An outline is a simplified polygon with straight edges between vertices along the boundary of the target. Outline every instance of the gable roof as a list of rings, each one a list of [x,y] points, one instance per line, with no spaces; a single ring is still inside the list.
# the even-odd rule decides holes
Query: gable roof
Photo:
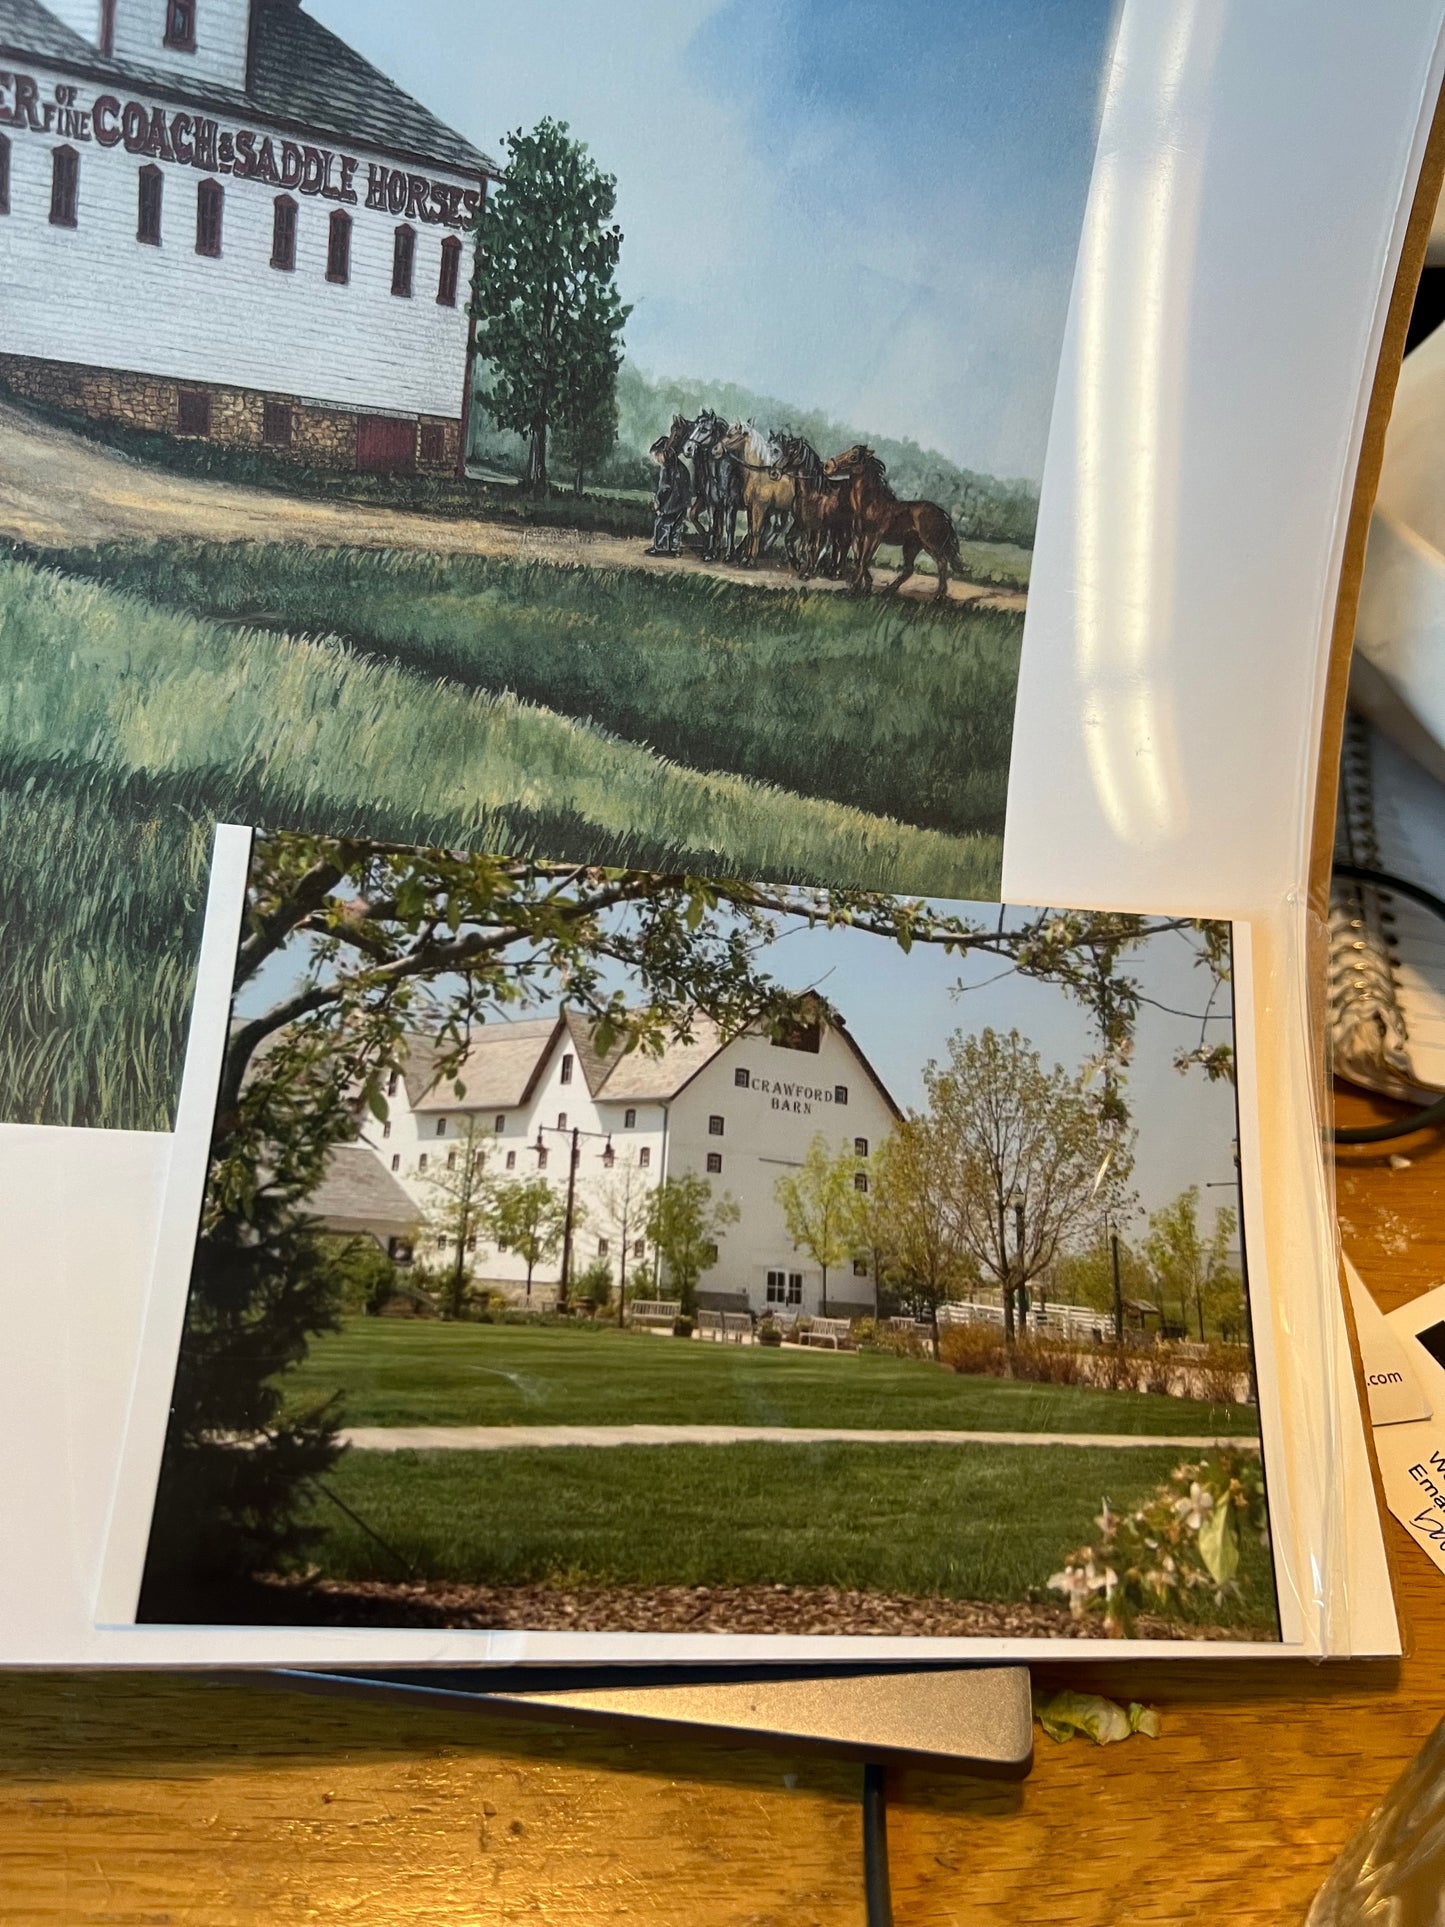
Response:
[[[306,1211],[336,1229],[378,1227],[400,1236],[415,1225],[418,1215],[417,1207],[372,1149],[359,1145],[339,1147],[332,1152],[322,1183],[306,1202]]]
[[[409,1038],[402,1070],[413,1110],[419,1113],[518,1109],[527,1103],[559,1041],[564,1038],[576,1057],[594,1101],[671,1103],[730,1043],[714,1020],[696,1012],[690,1039],[672,1040],[660,1055],[624,1050],[620,1043],[604,1056],[596,1050],[588,1023],[576,1011],[566,1010],[559,1017],[484,1025],[475,1032],[456,1078],[437,1075],[435,1044],[421,1036]],[[902,1116],[897,1103],[844,1024],[832,1017],[827,1024],[846,1046],[894,1116]],[[453,1087],[457,1081],[463,1086],[459,1097]]]
[[[94,79],[208,106],[236,117],[251,117],[304,133],[314,133],[465,175],[500,177],[497,164],[444,123],[303,10],[298,0],[253,0],[248,87],[244,90],[104,55],[35,0],[0,0],[0,55],[56,65]]]

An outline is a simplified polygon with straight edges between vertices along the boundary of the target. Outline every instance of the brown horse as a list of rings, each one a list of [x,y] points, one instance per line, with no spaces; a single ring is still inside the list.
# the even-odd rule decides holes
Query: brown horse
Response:
[[[834,577],[847,569],[853,538],[853,517],[850,503],[851,481],[847,476],[830,481],[825,474],[823,461],[811,444],[799,436],[783,434],[778,437],[778,473],[794,477],[797,487],[792,561],[802,581],[819,572]]]
[[[895,594],[913,573],[919,553],[926,550],[937,568],[936,600],[948,597],[949,568],[962,569],[957,533],[949,514],[938,505],[926,500],[900,501],[886,480],[886,467],[871,448],[859,443],[826,462],[824,472],[829,478],[848,478],[848,498],[854,521],[856,548],[852,586],[856,593],[869,594],[873,586],[871,566],[880,544],[887,542],[901,547],[904,567],[884,593]]]

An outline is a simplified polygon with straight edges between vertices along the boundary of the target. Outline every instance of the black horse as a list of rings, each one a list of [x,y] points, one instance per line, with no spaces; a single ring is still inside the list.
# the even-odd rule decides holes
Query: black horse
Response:
[[[721,451],[721,444],[729,429],[726,419],[707,408],[696,417],[682,452],[694,464],[693,473],[698,494],[708,512],[708,536],[705,557],[709,560],[735,561],[737,544],[736,532],[737,518],[744,506],[743,480],[740,468]]]

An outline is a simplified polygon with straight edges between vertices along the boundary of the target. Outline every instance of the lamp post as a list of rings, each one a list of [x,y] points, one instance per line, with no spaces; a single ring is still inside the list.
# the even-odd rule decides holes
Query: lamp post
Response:
[[[570,1139],[568,1178],[564,1219],[563,1242],[557,1309],[563,1310],[568,1306],[571,1281],[576,1202],[576,1176],[580,1155],[580,1141],[584,1138],[605,1140],[607,1148],[611,1149],[611,1133],[584,1131],[580,1127],[546,1126],[539,1124],[537,1139],[534,1148],[539,1154],[545,1152],[543,1133],[558,1134]]]
[[[1022,1193],[1016,1187],[1012,1193],[1010,1201],[1013,1211],[1015,1235],[1015,1252],[1018,1269],[1017,1290],[1017,1313],[1019,1333],[1023,1335],[1026,1329],[1028,1306],[1028,1289],[1025,1271],[1024,1248],[1024,1202]]]

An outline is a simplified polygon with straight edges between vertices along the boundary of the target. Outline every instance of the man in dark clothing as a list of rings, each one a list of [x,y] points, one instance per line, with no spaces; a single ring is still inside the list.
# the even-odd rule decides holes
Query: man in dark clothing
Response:
[[[649,555],[675,557],[680,555],[682,529],[691,497],[691,478],[688,468],[675,451],[669,438],[660,436],[650,447],[650,454],[660,468],[655,497],[655,527],[651,546],[643,552]]]

